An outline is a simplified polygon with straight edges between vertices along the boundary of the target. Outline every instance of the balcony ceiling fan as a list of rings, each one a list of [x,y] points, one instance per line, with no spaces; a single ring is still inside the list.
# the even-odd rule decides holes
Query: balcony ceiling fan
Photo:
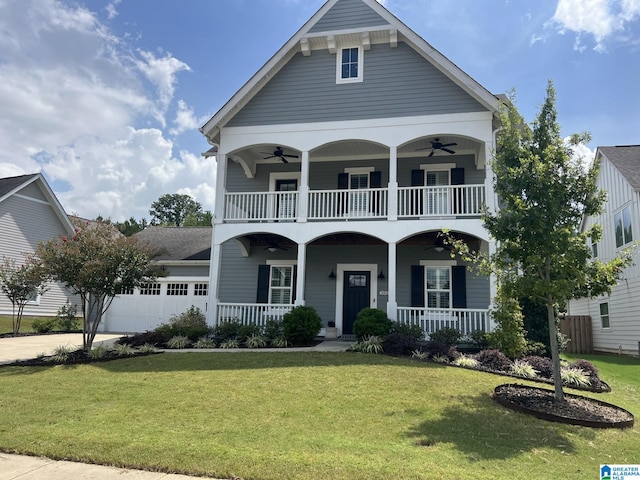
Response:
[[[435,138],[435,139],[430,141],[432,147],[427,147],[418,149],[415,151],[419,151],[431,149],[431,151],[428,157],[432,157],[436,150],[442,150],[448,153],[453,154],[456,152],[446,147],[456,146],[458,144],[454,142],[445,144],[441,143],[439,138]]]
[[[283,149],[279,146],[274,148],[276,149],[272,152],[260,152],[269,156],[263,158],[265,159],[278,158],[280,158],[283,163],[287,164],[289,163],[286,158],[299,158],[299,156],[297,155],[285,154]]]

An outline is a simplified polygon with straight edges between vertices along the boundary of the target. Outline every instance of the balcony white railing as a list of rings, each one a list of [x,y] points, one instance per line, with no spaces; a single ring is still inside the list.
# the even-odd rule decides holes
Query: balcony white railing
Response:
[[[225,193],[225,208],[224,217],[225,221],[233,222],[238,221],[246,222],[257,221],[295,221],[297,213],[298,192],[287,191],[283,192],[265,192]]]
[[[463,335],[467,335],[477,330],[488,332],[491,328],[488,310],[484,309],[441,309],[406,307],[398,307],[397,313],[398,322],[409,325],[418,325],[425,333],[426,339],[432,333],[446,327],[458,329]]]
[[[283,316],[292,309],[295,305],[283,304],[260,304],[238,303],[219,303],[217,307],[217,324],[231,321],[238,322],[244,325],[253,325],[264,326],[268,320],[274,320],[281,321]]]
[[[398,188],[398,218],[440,216],[478,216],[485,202],[485,185],[455,185],[457,186],[402,187]]]
[[[308,220],[325,220],[340,219],[344,220],[359,219],[369,219],[386,218],[388,214],[388,188],[376,188],[374,189],[352,189],[330,190],[315,190],[309,192],[309,201]]]
[[[458,186],[412,187],[399,187],[398,192],[398,218],[420,218],[450,216],[463,217],[479,216],[485,203],[485,185],[460,185]],[[389,209],[389,191],[385,188],[370,189],[320,190],[309,191],[307,218],[312,221],[333,220],[363,220],[388,218]],[[296,221],[298,214],[299,192],[259,192],[225,193],[224,222],[290,221]]]

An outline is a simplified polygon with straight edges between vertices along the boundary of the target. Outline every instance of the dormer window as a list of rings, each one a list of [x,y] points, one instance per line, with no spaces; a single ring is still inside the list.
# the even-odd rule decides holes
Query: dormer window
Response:
[[[337,57],[337,83],[348,83],[363,82],[363,56],[362,47],[356,47],[340,48]]]

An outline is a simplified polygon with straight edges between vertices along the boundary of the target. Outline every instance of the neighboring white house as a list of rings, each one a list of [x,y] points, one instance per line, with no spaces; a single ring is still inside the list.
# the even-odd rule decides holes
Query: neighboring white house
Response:
[[[405,25],[376,0],[329,0],[200,130],[212,147],[205,155],[217,157],[216,194],[207,321],[214,324],[231,318],[254,324],[279,317],[295,305],[313,305],[326,323],[333,320],[342,334],[351,335],[355,316],[363,307],[383,308],[390,318],[419,325],[428,333],[444,326],[458,327],[464,332],[492,328],[488,313],[496,288],[492,280],[468,272],[461,261],[453,260],[436,235],[444,228],[485,251],[494,249],[479,215],[484,204],[493,211],[496,205],[490,166],[498,126],[499,100]]]
[[[18,264],[24,261],[26,255],[33,253],[39,242],[45,242],[61,235],[72,235],[76,232],[67,215],[43,176],[39,173],[14,177],[0,178],[0,260],[3,256],[14,260]],[[25,307],[23,315],[54,316],[58,310],[71,296],[62,285],[55,283],[49,285],[49,290],[43,295],[37,297]],[[12,314],[12,305],[7,297],[0,294],[0,314],[7,315]]]
[[[103,318],[100,330],[114,332],[140,332],[153,329],[163,323],[167,323],[172,316],[185,312],[191,306],[199,308],[203,313],[207,312],[208,303],[209,271],[212,227],[169,227],[151,226],[135,235],[139,242],[154,247],[157,253],[153,260],[163,273],[157,281],[132,290],[124,292],[116,297]]]
[[[597,186],[608,193],[603,213],[597,216],[584,218],[585,229],[595,224],[601,225],[603,232],[602,240],[592,244],[594,257],[604,262],[610,260],[622,250],[633,245],[640,237],[640,149],[640,145],[626,146],[598,147],[596,157],[601,163]],[[619,284],[613,288],[610,296],[603,296],[592,299],[587,298],[571,301],[569,305],[569,315],[590,315],[592,319],[593,345],[595,350],[599,351],[638,354],[640,346],[640,266],[638,255],[634,254],[634,264],[626,269]]]

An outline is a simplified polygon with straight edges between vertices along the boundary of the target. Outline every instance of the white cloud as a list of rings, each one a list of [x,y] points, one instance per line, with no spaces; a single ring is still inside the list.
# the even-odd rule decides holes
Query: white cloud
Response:
[[[198,118],[195,116],[193,108],[186,104],[183,100],[179,100],[176,113],[176,116],[172,123],[176,126],[169,131],[173,135],[178,135],[186,131],[196,129],[205,123],[209,117],[205,116]]]
[[[190,188],[205,208],[212,209],[212,195],[202,180],[214,183],[214,159],[203,159],[187,152],[174,153],[174,140],[165,137],[163,130],[167,116],[175,117],[171,134],[176,136],[192,128],[197,120],[192,108],[183,101],[178,102],[176,113],[172,111],[179,73],[191,70],[187,64],[167,53],[157,55],[147,51],[132,51],[87,7],[58,0],[0,1],[0,106],[0,177],[43,171],[52,184],[65,185],[66,191],[57,193],[65,209],[91,219],[99,214],[118,220],[132,216],[148,216],[149,205],[162,194]],[[106,14],[112,18],[116,13],[117,0],[107,5]]]
[[[582,35],[592,35],[596,43],[594,49],[598,51],[606,51],[605,41],[615,37],[620,41],[627,42],[632,39],[625,39],[625,30],[640,17],[640,0],[559,0],[552,21],[560,33],[565,33],[569,31],[576,33],[576,40],[573,47],[577,50],[582,51],[586,48],[582,40]]]

